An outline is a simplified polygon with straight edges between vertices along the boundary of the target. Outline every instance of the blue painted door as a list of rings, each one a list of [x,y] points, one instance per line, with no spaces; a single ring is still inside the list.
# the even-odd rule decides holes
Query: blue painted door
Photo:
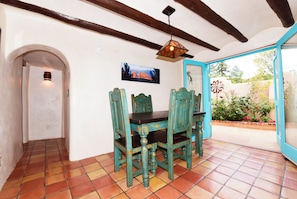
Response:
[[[297,24],[295,24],[280,40],[277,44],[276,62],[277,61],[275,74],[276,90],[278,101],[277,117],[278,119],[277,128],[280,135],[280,143],[282,154],[291,161],[295,164],[297,164],[297,58],[296,60],[297,52]]]
[[[280,121],[281,123],[280,114],[280,105],[279,107],[280,102],[279,95],[279,90],[280,90],[278,85],[279,79],[279,60],[277,56],[275,56],[273,60],[274,78],[274,94],[275,106],[275,110],[276,118],[275,116],[276,122],[276,136],[278,144],[281,145],[281,134]]]
[[[206,113],[204,117],[203,130],[203,138],[210,138],[212,133],[211,126],[210,127],[211,121],[211,108],[210,87],[209,68],[207,67],[209,66],[204,63],[191,60],[184,60],[184,87],[185,87],[190,90],[194,90],[196,95],[200,92],[202,97],[201,100],[201,106],[200,111]]]

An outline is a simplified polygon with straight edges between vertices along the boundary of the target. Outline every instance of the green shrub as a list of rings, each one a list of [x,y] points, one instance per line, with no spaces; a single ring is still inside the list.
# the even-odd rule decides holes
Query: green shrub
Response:
[[[250,104],[250,108],[248,114],[250,116],[250,120],[256,122],[262,121],[263,122],[267,122],[272,119],[269,116],[269,114],[274,107],[274,103],[270,102],[267,100],[263,100],[262,102],[256,103],[252,103]]]
[[[221,100],[217,100],[214,104],[213,102],[212,119],[215,120],[222,120],[239,121],[243,120],[243,118],[247,115],[245,111],[243,111],[247,108],[246,101],[245,97],[240,98],[236,96],[233,94],[231,94],[231,96],[226,95],[226,99],[221,98]]]
[[[227,115],[226,119],[232,121],[239,121],[243,120],[243,119],[246,115],[245,111],[244,113],[244,108],[245,108],[243,103],[241,99],[236,96],[231,96],[231,98],[227,107],[227,111],[226,115]]]
[[[212,109],[212,119],[215,120],[221,120],[238,121],[247,120],[255,122],[263,121],[261,122],[266,122],[270,121],[269,114],[274,107],[274,103],[269,102],[268,100],[264,100],[259,103],[254,102],[250,97],[239,97],[232,93],[231,94],[231,95],[226,94],[225,100],[222,96],[220,100],[216,100],[213,104]]]
[[[224,99],[220,100],[219,100],[214,103],[213,104],[212,119],[215,120],[226,120],[226,112],[227,108],[226,103]]]

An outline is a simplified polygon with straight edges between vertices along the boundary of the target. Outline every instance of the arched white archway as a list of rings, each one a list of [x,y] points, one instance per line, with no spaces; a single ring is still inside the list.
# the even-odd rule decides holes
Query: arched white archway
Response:
[[[22,111],[23,135],[23,143],[27,143],[30,139],[29,132],[30,130],[28,126],[29,122],[28,118],[29,118],[29,97],[28,88],[30,67],[32,69],[38,69],[42,70],[59,71],[61,78],[60,82],[61,98],[61,122],[61,137],[65,137],[66,145],[69,150],[69,94],[70,68],[67,60],[63,53],[56,49],[48,46],[42,45],[34,44],[24,46],[15,50],[9,55],[7,60],[10,66],[15,67],[22,67],[23,74],[19,78],[22,82],[22,99],[19,101],[22,101]],[[51,120],[45,113],[44,115],[47,120]],[[39,107],[35,107],[35,109],[40,109],[40,103]],[[43,103],[46,107],[47,102]],[[44,97],[43,100],[47,98],[48,97]],[[53,123],[50,125],[54,125]]]

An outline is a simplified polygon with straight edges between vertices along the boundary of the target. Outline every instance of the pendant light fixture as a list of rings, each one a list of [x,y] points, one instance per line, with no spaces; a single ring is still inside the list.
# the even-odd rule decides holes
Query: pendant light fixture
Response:
[[[174,11],[175,13],[175,9],[170,6],[168,6],[161,12],[164,14],[168,16],[168,20],[169,28],[171,36],[169,41],[157,52],[157,55],[172,58],[176,58],[181,55],[185,54],[188,50],[181,44],[178,41],[172,40],[172,28],[170,24],[170,16]]]

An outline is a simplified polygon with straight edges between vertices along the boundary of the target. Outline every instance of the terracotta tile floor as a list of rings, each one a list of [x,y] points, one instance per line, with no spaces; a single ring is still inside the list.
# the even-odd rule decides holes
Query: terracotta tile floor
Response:
[[[85,198],[91,199],[96,198],[113,198],[117,199],[132,198],[138,199],[143,198],[147,198],[151,199],[158,198],[166,199],[183,198],[199,198],[206,199],[210,198],[219,199],[217,198],[236,199],[245,198],[249,199],[256,198],[262,199],[287,198],[297,198],[297,167],[284,159],[282,155],[278,153],[260,150],[214,140],[204,140],[204,155],[202,159],[195,155],[193,157],[193,169],[187,170],[183,161],[176,160],[175,171],[175,180],[171,181],[167,178],[167,172],[159,167],[155,176],[151,176],[149,188],[144,188],[142,182],[141,176],[134,179],[132,187],[128,188],[126,186],[125,169],[121,169],[118,173],[114,173],[113,168],[113,154],[109,153],[78,161],[69,162],[67,151],[64,146],[64,139],[52,139],[50,140],[33,141],[24,145],[24,155],[21,159],[3,187],[0,193],[0,198],[38,199],[41,198],[52,199]]]

